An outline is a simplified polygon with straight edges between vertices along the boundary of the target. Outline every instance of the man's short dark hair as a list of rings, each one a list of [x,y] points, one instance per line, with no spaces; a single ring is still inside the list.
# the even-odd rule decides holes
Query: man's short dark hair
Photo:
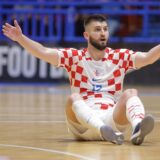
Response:
[[[91,22],[93,21],[106,22],[107,20],[105,16],[98,14],[92,14],[94,15],[90,15],[85,18],[84,23],[84,28]]]

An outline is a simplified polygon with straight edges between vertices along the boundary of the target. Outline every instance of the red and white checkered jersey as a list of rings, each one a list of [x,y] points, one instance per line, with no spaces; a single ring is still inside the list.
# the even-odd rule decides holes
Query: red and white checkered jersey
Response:
[[[72,93],[80,93],[84,100],[94,99],[97,98],[107,98],[111,99],[116,102],[122,92],[123,86],[123,80],[127,70],[136,68],[135,67],[135,55],[141,52],[135,52],[131,50],[125,49],[116,49],[114,50],[110,48],[106,48],[105,55],[101,60],[95,61],[90,55],[87,49],[78,50],[73,48],[70,48],[66,49],[60,49],[58,50],[59,60],[59,67],[63,67],[68,71],[71,87],[71,88]]]

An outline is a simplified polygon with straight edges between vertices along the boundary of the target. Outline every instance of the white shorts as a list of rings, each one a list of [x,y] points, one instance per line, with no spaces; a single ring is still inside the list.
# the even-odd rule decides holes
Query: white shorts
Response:
[[[91,140],[102,140],[101,136],[92,129],[89,129],[85,127],[80,124],[74,122],[69,119],[67,119],[67,123],[69,130],[73,135],[76,139]],[[91,104],[92,102],[91,106],[89,103],[88,105],[92,108],[95,113],[104,123],[105,124],[109,126],[115,131],[120,132],[120,130],[118,130],[116,126],[117,126],[114,121],[113,118],[113,112],[115,108],[115,104],[113,107],[108,107],[108,109],[100,109],[95,103],[95,102],[92,101]],[[119,129],[121,129],[121,131],[125,129],[127,127],[125,126],[118,126]],[[94,105],[92,104],[94,103]],[[103,102],[104,104],[104,101]]]

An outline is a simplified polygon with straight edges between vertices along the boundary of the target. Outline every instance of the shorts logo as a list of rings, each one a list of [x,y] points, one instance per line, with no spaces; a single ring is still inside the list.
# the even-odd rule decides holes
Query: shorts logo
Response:
[[[93,85],[93,89],[91,90],[96,91],[100,91],[102,87],[102,85]]]

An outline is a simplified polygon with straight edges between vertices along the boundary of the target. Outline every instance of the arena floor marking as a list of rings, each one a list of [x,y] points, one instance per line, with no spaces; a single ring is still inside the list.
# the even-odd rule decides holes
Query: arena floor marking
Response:
[[[32,150],[40,151],[45,152],[57,154],[62,154],[63,155],[70,156],[81,159],[82,160],[96,160],[88,157],[87,157],[77,154],[72,153],[70,152],[66,152],[65,150],[65,152],[57,150],[52,149],[40,148],[28,146],[24,146],[11,144],[0,144],[0,147],[5,147],[14,148],[18,148]]]

